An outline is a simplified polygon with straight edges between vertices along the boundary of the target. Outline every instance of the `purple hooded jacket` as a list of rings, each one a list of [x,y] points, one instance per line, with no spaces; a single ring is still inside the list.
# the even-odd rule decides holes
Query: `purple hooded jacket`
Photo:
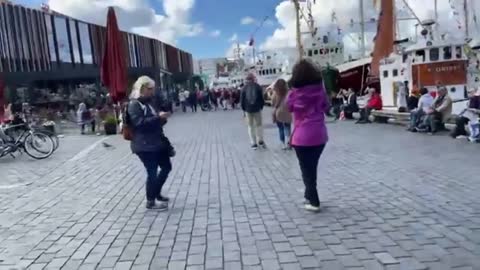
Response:
[[[311,85],[300,88],[294,89],[289,94],[287,102],[289,111],[293,113],[294,119],[294,128],[291,140],[291,144],[294,146],[319,146],[327,143],[328,137],[325,121],[325,114],[329,108],[329,103],[327,95],[323,85]]]

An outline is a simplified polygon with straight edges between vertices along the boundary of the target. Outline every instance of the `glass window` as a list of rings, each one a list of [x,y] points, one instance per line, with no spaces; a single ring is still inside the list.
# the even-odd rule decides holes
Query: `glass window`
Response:
[[[318,55],[318,50],[316,48],[314,51],[314,55]]]
[[[335,53],[338,53],[339,52],[339,48],[335,48]]]
[[[22,31],[21,32],[21,39],[23,54],[25,59],[30,60],[31,58],[29,50],[30,45],[28,41],[27,34],[28,34],[26,25],[26,21],[25,10],[19,8],[18,11],[20,28],[18,30]]]
[[[393,78],[394,77],[397,77],[398,75],[398,70],[396,69],[394,69],[392,73]]]
[[[55,31],[57,39],[57,43],[59,54],[59,58],[60,62],[68,63],[72,63],[70,45],[68,37],[67,26],[65,18],[60,17],[55,15],[54,19]]]
[[[69,20],[69,24],[70,30],[71,40],[74,58],[74,63],[81,63],[80,54],[80,48],[77,35],[76,21],[72,20]]]
[[[448,60],[452,58],[452,51],[450,46],[446,47],[444,47],[443,50],[443,58],[444,60]]]
[[[84,64],[93,64],[93,59],[91,45],[91,39],[88,26],[87,24],[80,22],[79,21],[78,25],[81,44],[83,61]]]
[[[308,56],[312,57],[310,56],[314,55],[312,54],[312,50],[308,50]]]
[[[430,61],[438,61],[439,59],[439,48],[433,48],[429,50],[429,53]]]
[[[51,15],[47,14],[45,14],[46,28],[47,31],[48,45],[50,56],[52,62],[56,62],[58,61],[55,48],[55,37],[53,32],[52,23],[51,19],[52,19]]]
[[[384,70],[386,71],[383,71],[383,77],[386,78],[388,77],[388,70]]]
[[[425,52],[424,50],[420,50],[415,52],[416,58],[419,57],[420,57],[422,62],[425,62]]]
[[[457,59],[461,59],[462,57],[462,47],[460,46],[456,46],[456,50],[455,48],[456,53],[456,57]]]
[[[136,62],[136,49],[134,40],[134,36],[130,34],[128,36],[128,46],[130,62],[130,66],[133,67],[137,67]]]

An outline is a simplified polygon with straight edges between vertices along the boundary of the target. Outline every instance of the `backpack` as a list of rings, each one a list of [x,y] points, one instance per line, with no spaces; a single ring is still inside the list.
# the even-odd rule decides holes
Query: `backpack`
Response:
[[[259,98],[258,95],[259,94],[258,91],[257,86],[254,84],[249,85],[251,86],[247,86],[245,94],[245,98],[247,105],[251,106],[255,106],[256,105]]]

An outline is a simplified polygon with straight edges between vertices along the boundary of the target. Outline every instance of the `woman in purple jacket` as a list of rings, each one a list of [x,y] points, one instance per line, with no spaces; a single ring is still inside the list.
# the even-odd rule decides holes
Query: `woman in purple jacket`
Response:
[[[291,144],[294,148],[298,159],[305,187],[305,197],[306,201],[305,208],[306,210],[315,212],[320,211],[320,203],[317,190],[317,172],[318,162],[328,140],[328,136],[325,121],[325,113],[328,111],[329,105],[328,97],[323,85],[321,73],[316,66],[307,60],[301,60],[293,67],[292,77],[289,83],[293,89],[290,93],[287,101],[289,110],[293,113],[294,119],[294,128],[291,140]]]

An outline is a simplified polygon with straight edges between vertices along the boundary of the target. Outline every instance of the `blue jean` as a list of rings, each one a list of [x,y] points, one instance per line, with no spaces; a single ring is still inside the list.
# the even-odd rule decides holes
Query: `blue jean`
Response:
[[[169,154],[165,151],[158,152],[143,152],[137,153],[139,158],[142,162],[147,172],[146,191],[146,196],[148,201],[154,201],[161,193],[162,188],[166,181],[171,170],[172,170],[172,166]],[[160,172],[157,171],[160,166]]]
[[[279,131],[279,137],[281,142],[284,143],[288,142],[289,139],[291,135],[291,124],[289,123],[277,122],[277,126]]]
[[[422,119],[425,114],[423,110],[421,109],[417,109],[419,110],[412,111],[410,114],[410,128],[416,128],[420,123]]]

